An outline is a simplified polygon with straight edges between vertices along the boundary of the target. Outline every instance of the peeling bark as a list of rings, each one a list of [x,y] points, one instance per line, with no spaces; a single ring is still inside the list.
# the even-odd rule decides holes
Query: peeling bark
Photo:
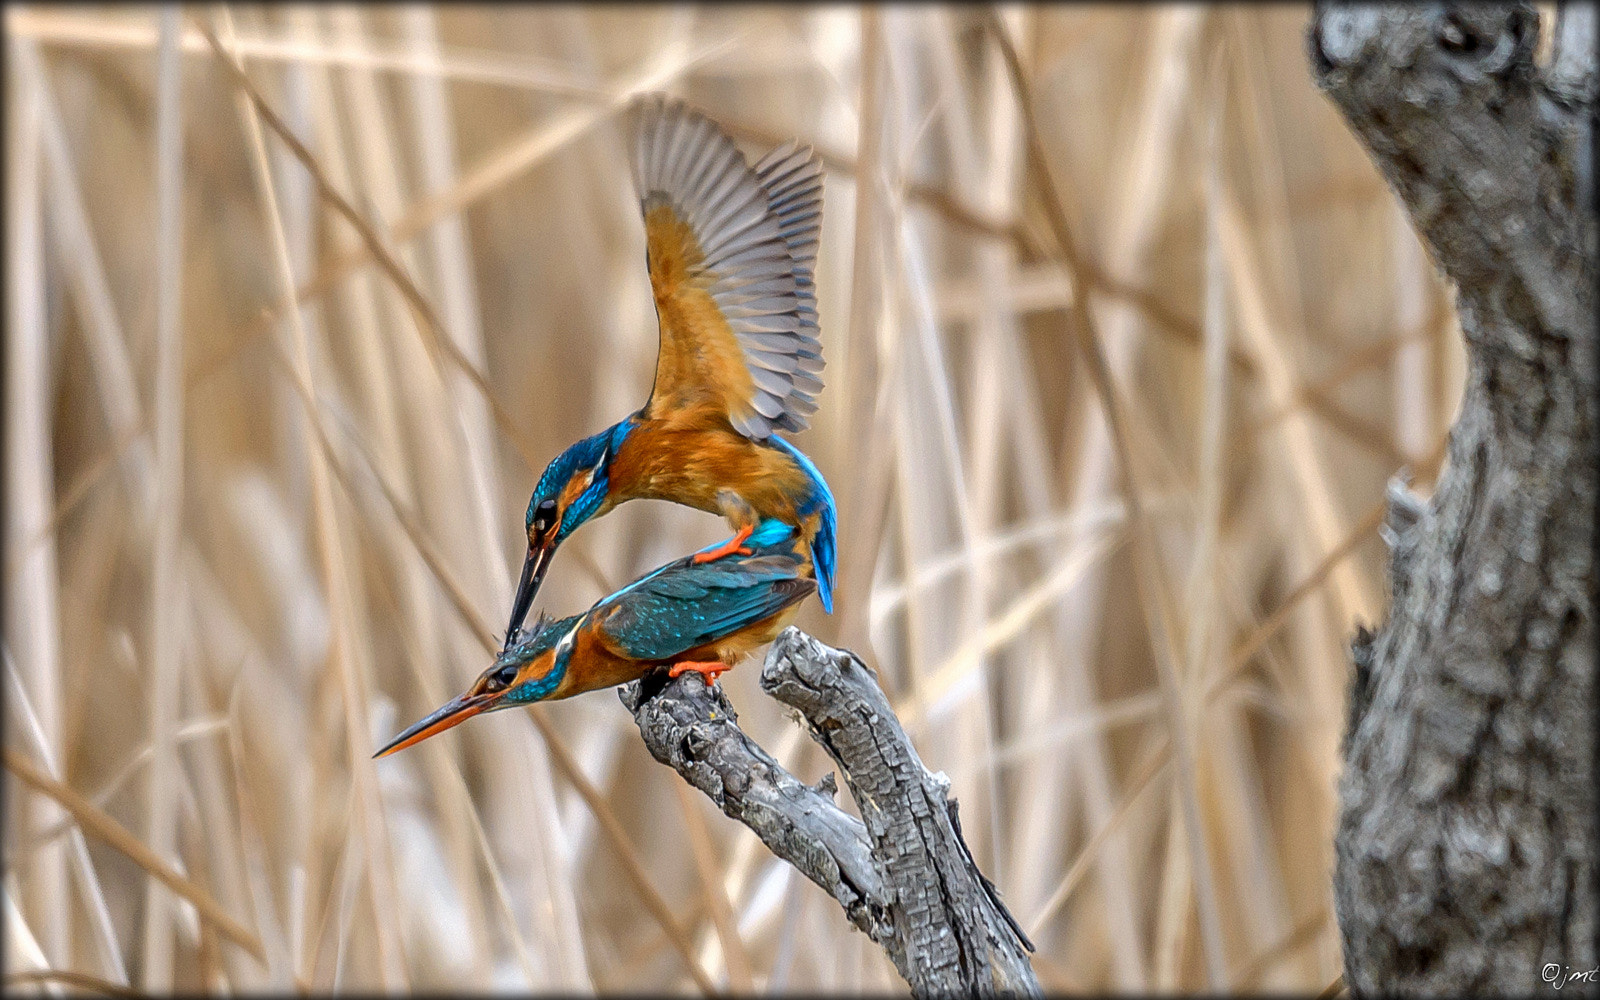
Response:
[[[1526,994],[1562,984],[1567,991],[1600,992],[1600,982],[1566,979],[1597,965],[1594,553],[1596,497],[1596,224],[1589,179],[1594,125],[1593,13],[1569,11],[1548,71],[1534,65],[1538,20],[1530,6],[1318,6],[1308,38],[1314,74],[1405,205],[1437,265],[1453,281],[1469,360],[1466,390],[1436,493],[1426,503],[1391,485],[1391,608],[1378,632],[1359,631],[1336,842],[1335,901],[1344,946],[1346,982],[1354,994]]]

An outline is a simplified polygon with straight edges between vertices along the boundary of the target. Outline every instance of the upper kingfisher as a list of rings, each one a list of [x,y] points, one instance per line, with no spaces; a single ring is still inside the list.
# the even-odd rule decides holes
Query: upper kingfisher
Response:
[[[738,533],[705,558],[742,550],[754,526],[769,518],[793,526],[801,535],[822,607],[831,613],[835,563],[836,512],[831,491],[812,461],[774,432],[804,430],[823,382],[813,276],[821,213],[821,162],[811,149],[789,141],[751,166],[726,134],[705,116],[676,100],[655,94],[635,100],[632,166],[646,231],[646,259],[659,325],[658,359],[651,396],[639,411],[564,450],[543,472],[530,499],[525,522],[528,546],[505,639],[507,649],[514,643],[556,548],[581,524],[632,498],[664,499],[726,516]]]
[[[500,653],[493,665],[464,693],[397,736],[374,756],[383,757],[457,725],[476,714],[537,701],[560,699],[633,680],[665,665],[671,678],[690,670],[700,673],[707,685],[750,651],[772,640],[795,614],[797,604],[816,588],[816,582],[804,574],[812,558],[796,527],[767,518],[745,537],[748,554],[733,552],[726,541],[664,566],[601,600],[583,614],[553,621],[540,617],[527,636]]]

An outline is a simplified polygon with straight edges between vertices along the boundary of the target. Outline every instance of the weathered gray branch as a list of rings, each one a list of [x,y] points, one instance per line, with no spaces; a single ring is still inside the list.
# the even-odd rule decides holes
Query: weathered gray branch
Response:
[[[759,680],[764,691],[801,712],[811,735],[836,761],[866,822],[856,819],[835,805],[831,775],[815,787],[804,785],[744,734],[721,688],[707,688],[697,676],[685,675],[652,692],[652,678],[624,686],[620,692],[654,758],[676,770],[731,817],[747,825],[776,854],[836,898],[853,924],[883,947],[916,996],[1010,993],[1036,995],[1040,992],[1024,949],[1032,948],[973,861],[962,838],[947,778],[925,769],[870,671],[853,654],[827,646],[791,627],[774,642]]]
[[[1557,98],[1576,105],[1592,104],[1596,99],[1600,76],[1597,72],[1597,36],[1600,32],[1594,0],[1560,3],[1553,42],[1550,64],[1545,73],[1545,84]]]
[[[1587,176],[1594,107],[1594,45],[1580,38],[1572,10],[1548,77],[1534,63],[1538,18],[1527,6],[1320,6],[1312,17],[1310,52],[1315,74],[1408,209],[1436,263],[1453,281],[1469,358],[1467,386],[1437,492],[1423,504],[1402,488],[1391,490],[1391,609],[1376,635],[1360,629],[1336,845],[1335,898],[1345,952],[1346,981],[1353,993],[1524,994],[1556,985],[1594,992],[1600,984],[1566,978],[1597,965],[1594,625],[1596,228]]]

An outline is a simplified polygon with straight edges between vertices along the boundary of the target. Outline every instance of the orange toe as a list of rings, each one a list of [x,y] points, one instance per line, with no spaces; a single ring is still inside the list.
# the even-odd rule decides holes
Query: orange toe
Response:
[[[692,671],[700,674],[706,686],[711,686],[721,674],[728,669],[728,665],[720,661],[701,662],[689,661],[684,661],[673,664],[668,672],[670,678],[675,678],[686,672]]]
[[[719,559],[731,554],[751,555],[753,551],[741,544],[753,533],[753,526],[747,525],[725,543],[717,548],[694,555],[692,561],[696,564],[701,564]]]

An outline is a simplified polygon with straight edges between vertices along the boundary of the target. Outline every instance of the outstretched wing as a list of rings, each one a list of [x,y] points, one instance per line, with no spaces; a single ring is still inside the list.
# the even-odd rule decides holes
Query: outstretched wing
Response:
[[[650,661],[667,660],[699,646],[722,639],[773,615],[805,598],[816,587],[813,580],[798,575],[799,563],[791,556],[774,554],[740,558],[726,558],[699,565],[684,559],[659,571],[626,591],[601,620],[599,630],[603,640],[628,658]]]
[[[713,122],[681,102],[656,95],[636,99],[633,167],[646,227],[648,263],[661,332],[655,383],[646,411],[650,416],[709,403],[724,411],[735,428],[755,441],[767,438],[774,429],[803,430],[822,386],[813,272],[821,212],[821,163],[812,151],[790,143],[772,152],[752,168],[734,144]]]

